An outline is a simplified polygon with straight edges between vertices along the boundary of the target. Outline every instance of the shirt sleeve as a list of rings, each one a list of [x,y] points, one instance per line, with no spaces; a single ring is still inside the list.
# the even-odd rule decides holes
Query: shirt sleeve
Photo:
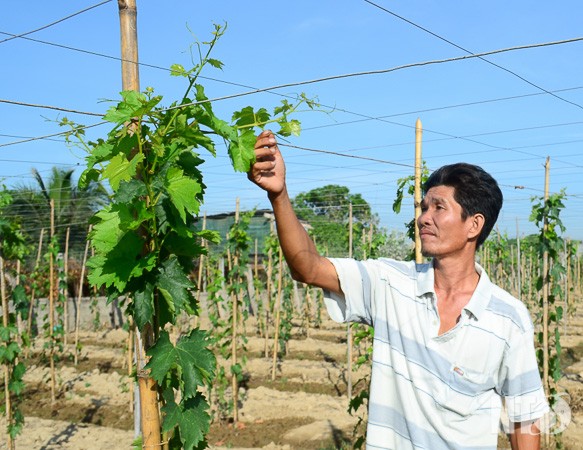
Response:
[[[504,398],[509,420],[513,422],[522,422],[542,418],[549,410],[548,404],[539,373],[534,347],[533,330],[531,328],[518,335],[511,341],[503,360],[500,393]]]
[[[332,319],[337,322],[359,322],[371,325],[372,321],[371,300],[374,287],[371,282],[370,268],[366,262],[343,258],[329,258],[336,269],[342,293],[341,296],[330,291],[324,290],[324,300],[328,313]]]

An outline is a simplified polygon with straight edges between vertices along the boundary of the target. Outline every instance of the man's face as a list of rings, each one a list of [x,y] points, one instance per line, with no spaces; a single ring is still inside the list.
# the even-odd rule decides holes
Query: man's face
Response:
[[[475,224],[471,216],[462,220],[462,207],[454,198],[454,187],[441,185],[430,188],[421,203],[422,213],[418,220],[423,256],[437,257],[452,256],[466,248],[471,237],[475,237]]]

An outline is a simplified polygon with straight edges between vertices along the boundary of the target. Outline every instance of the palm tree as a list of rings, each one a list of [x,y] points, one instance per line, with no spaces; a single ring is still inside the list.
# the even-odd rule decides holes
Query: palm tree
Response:
[[[18,217],[31,245],[37,246],[41,229],[45,228],[47,237],[50,227],[50,203],[54,202],[55,232],[61,249],[64,249],[67,228],[71,228],[69,243],[70,253],[82,253],[87,236],[89,220],[96,211],[107,202],[108,195],[104,187],[99,183],[92,183],[82,190],[72,180],[74,171],[53,167],[46,182],[37,169],[32,168],[32,174],[37,184],[16,186],[11,192],[14,199],[13,203],[6,207],[6,214],[13,217]]]

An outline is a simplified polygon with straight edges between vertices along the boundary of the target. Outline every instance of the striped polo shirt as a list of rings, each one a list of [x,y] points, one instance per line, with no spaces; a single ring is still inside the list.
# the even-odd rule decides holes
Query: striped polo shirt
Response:
[[[432,264],[418,264],[385,259],[363,261],[330,258],[337,271],[343,295],[325,292],[325,301],[330,317],[337,322],[354,321],[374,326],[373,355],[367,433],[367,449],[465,449],[496,449],[503,400],[512,423],[540,418],[549,410],[541,382],[535,355],[532,321],[524,304],[492,283],[483,269],[476,263],[476,269],[480,276],[478,285],[455,327],[438,336],[440,323],[434,286],[434,272]]]

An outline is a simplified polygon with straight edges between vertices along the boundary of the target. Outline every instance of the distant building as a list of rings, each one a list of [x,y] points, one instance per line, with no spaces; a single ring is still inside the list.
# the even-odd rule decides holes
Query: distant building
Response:
[[[253,256],[255,252],[255,240],[257,240],[258,255],[262,256],[266,238],[270,235],[270,224],[273,217],[273,210],[259,209],[254,212],[249,224],[248,233],[251,238],[249,255]],[[235,221],[235,212],[230,212],[206,216],[206,229],[219,232],[221,239],[220,244],[211,244],[210,251],[212,254],[223,253],[226,247],[227,234]],[[199,216],[197,222],[199,230],[202,229],[203,217]],[[301,221],[303,226],[308,230],[312,227],[310,225]],[[244,214],[244,211],[239,214]]]

